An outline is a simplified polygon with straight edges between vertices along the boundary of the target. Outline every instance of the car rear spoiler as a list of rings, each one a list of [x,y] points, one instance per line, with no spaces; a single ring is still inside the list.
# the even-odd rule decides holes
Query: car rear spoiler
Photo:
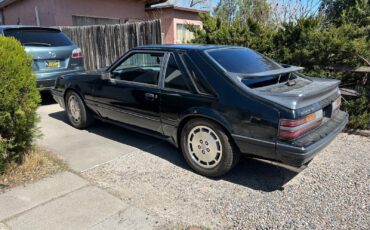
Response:
[[[237,84],[243,88],[247,91],[267,100],[275,103],[292,110],[301,109],[310,106],[314,104],[319,105],[324,100],[328,100],[334,98],[334,99],[340,95],[339,88],[340,81],[333,79],[324,79],[320,78],[304,77],[307,79],[312,80],[311,84],[309,84],[303,87],[295,88],[287,92],[281,93],[277,93],[269,92],[265,90],[258,89],[252,89],[245,85],[242,81],[247,78],[260,78],[272,76],[280,76],[278,75],[283,74],[300,71],[304,69],[303,67],[291,66],[286,65],[282,65],[284,68],[277,69],[263,72],[247,74],[228,73],[234,77],[230,78]]]
[[[248,74],[241,74],[233,73],[236,74],[239,78],[243,79],[248,78],[256,78],[270,76],[278,75],[283,74],[300,71],[304,69],[304,67],[293,66],[289,66],[289,67],[272,70],[261,72],[254,73]]]

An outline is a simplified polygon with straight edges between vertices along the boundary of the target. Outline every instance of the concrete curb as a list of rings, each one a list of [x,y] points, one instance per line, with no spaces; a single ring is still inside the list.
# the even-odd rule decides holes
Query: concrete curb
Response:
[[[370,130],[353,129],[345,129],[344,132],[350,134],[358,135],[366,137],[370,137]]]

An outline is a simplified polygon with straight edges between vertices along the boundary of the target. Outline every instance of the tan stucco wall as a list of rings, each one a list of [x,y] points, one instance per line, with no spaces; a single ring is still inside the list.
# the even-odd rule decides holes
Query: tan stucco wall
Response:
[[[56,15],[56,25],[72,25],[72,15],[84,16],[109,18],[118,19],[135,19],[146,20],[145,5],[145,1],[125,0],[77,0],[58,0],[58,9]]]
[[[39,15],[41,26],[51,26],[55,25],[55,2],[59,0],[22,0],[24,1],[19,1],[12,4],[8,6],[3,9],[4,19],[4,24],[17,24],[19,18],[22,25],[36,25],[35,6],[39,7],[38,8]]]
[[[136,0],[21,0],[23,1],[18,1],[4,8],[4,12],[5,24],[16,24],[19,16],[22,25],[36,25],[35,7],[37,4],[38,8],[40,21],[41,26],[72,26],[72,15],[109,18],[122,19],[139,19],[144,20],[146,19],[145,2]]]
[[[176,27],[178,23],[183,24],[189,24],[202,25],[198,12],[185,11],[169,8],[165,9],[145,11],[145,1],[137,0],[20,0],[4,8],[4,12],[5,24],[16,24],[19,16],[22,25],[36,25],[35,6],[38,6],[40,22],[40,26],[69,26],[73,24],[72,19],[72,15],[81,16],[97,17],[119,19],[138,19],[142,20],[151,19],[161,19],[163,39],[163,43],[168,44],[173,44],[177,42],[176,33]]]
[[[148,13],[148,18],[153,19],[160,19],[161,23],[163,38],[163,44],[177,44],[176,30],[177,24],[192,24],[202,26],[202,22],[201,22],[199,14],[195,12],[190,12],[173,9],[169,8],[170,9],[160,9],[147,11]]]

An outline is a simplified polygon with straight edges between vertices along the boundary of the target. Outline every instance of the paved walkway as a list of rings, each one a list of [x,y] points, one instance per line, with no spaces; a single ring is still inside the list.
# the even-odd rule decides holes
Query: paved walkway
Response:
[[[122,229],[152,229],[154,225],[154,220],[144,212],[129,205],[113,195],[91,184],[79,176],[79,173],[117,158],[122,155],[152,146],[159,141],[149,138],[142,139],[136,137],[124,136],[112,128],[113,137],[104,139],[87,131],[81,136],[81,132],[65,124],[65,119],[58,105],[48,105],[40,107],[39,112],[41,116],[41,129],[44,136],[38,143],[54,151],[66,160],[70,166],[76,173],[64,172],[35,183],[22,187],[18,187],[0,195],[0,230],[17,229]],[[124,138],[129,144],[125,145],[119,144],[119,139]],[[100,129],[98,124],[94,129]]]
[[[135,208],[128,205],[112,195],[94,186],[90,185],[87,181],[76,175],[70,172],[65,172],[24,187],[18,187],[6,193],[0,195],[0,225],[0,229],[105,229],[151,229],[153,222],[150,217],[143,212]]]

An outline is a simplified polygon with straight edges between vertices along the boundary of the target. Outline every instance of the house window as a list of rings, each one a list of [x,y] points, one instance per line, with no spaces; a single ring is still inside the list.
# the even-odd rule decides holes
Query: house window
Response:
[[[178,44],[187,43],[194,39],[194,35],[193,32],[189,31],[187,28],[187,24],[177,24],[176,31],[176,41]]]
[[[115,24],[119,24],[123,21],[119,19],[106,18],[100,17],[96,17],[80,16],[72,15],[72,22],[74,26],[81,26],[94,25],[98,25]]]

